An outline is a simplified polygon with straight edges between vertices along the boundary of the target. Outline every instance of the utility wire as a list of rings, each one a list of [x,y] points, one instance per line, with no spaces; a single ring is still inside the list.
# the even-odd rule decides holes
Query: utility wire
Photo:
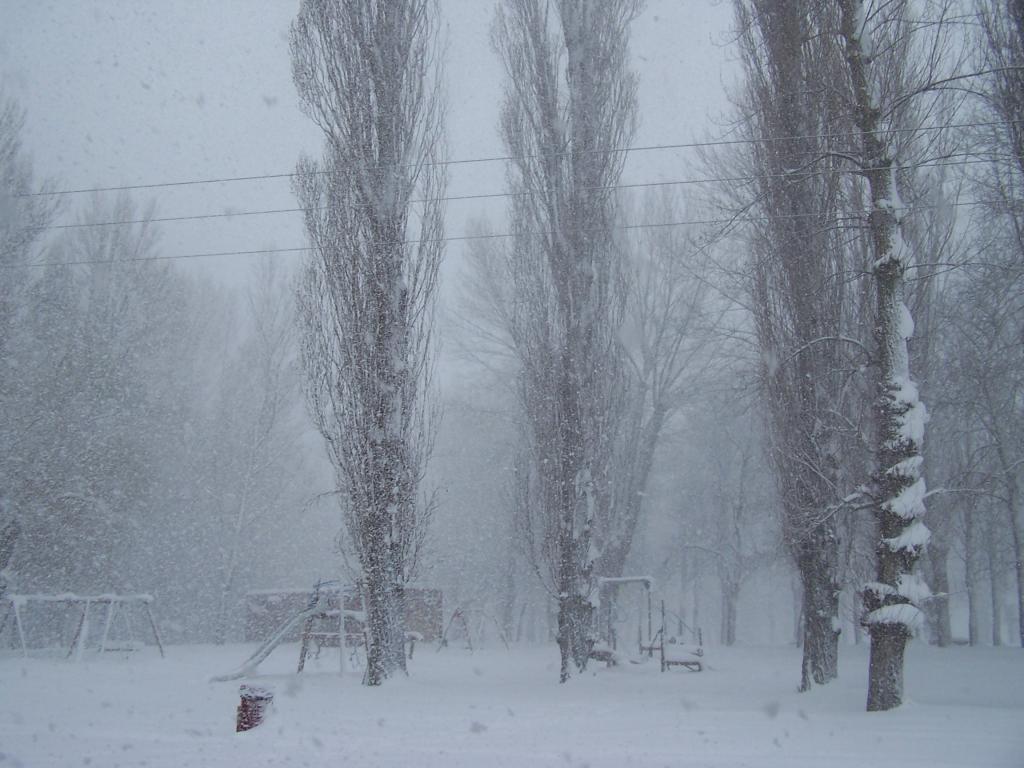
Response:
[[[364,165],[365,170],[437,166],[443,167],[494,162],[503,162],[580,154],[608,154],[701,148],[818,139],[856,138],[863,134],[858,131],[753,139],[732,139],[708,141],[621,147],[604,149],[567,150],[521,155],[507,155],[399,164]],[[37,197],[189,186],[207,184],[291,178],[298,176],[297,172],[265,174],[135,184],[20,193],[15,197]],[[1016,124],[1022,121],[989,121],[985,122],[956,123],[912,128],[892,128],[880,129],[872,133],[885,134],[936,131],[940,130],[999,126]],[[329,170],[320,170],[316,174],[330,174]]]
[[[145,218],[26,227],[25,231],[43,231],[158,223],[164,223],[305,212],[304,208],[294,207],[175,216]],[[724,177],[710,177],[653,182],[629,183],[580,188],[580,192],[606,191],[691,185],[710,183],[730,183],[749,182],[771,178],[788,178],[796,180],[832,174],[831,170]],[[454,202],[527,196],[539,194],[533,191],[506,191],[502,192],[412,199],[408,201],[408,205],[436,202]],[[938,161],[928,161],[914,165],[913,168],[940,167],[958,167],[991,162],[986,159],[967,159],[951,161],[954,157],[972,157],[971,153],[957,153],[945,156]],[[869,167],[859,170],[863,172],[877,169]],[[326,205],[315,209],[319,211],[326,210]]]
[[[18,264],[0,265],[0,269],[7,270],[23,268],[81,266],[188,259],[214,258],[268,254],[310,252],[314,247],[299,247],[277,248],[134,257],[113,259],[58,261],[41,261]],[[709,225],[730,225],[748,223],[764,223],[783,219],[819,218],[821,213],[805,213],[755,217],[739,217],[716,219],[696,219],[665,222],[627,224],[593,229],[575,229],[570,231],[574,233],[607,233],[611,232]],[[395,241],[387,245],[412,245],[481,240],[507,239],[517,237],[549,237],[556,233],[550,231],[538,232],[519,232],[489,233]],[[957,202],[939,205],[917,205],[907,210],[907,214],[943,207],[959,207],[994,204],[993,200]],[[834,220],[840,222],[851,222],[862,221],[864,217],[846,216]]]

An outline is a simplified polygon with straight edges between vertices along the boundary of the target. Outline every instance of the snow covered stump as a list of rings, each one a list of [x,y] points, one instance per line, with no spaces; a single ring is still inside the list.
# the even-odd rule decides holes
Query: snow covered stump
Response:
[[[273,701],[273,692],[268,689],[249,685],[241,685],[240,690],[240,703],[237,710],[236,725],[236,732],[243,732],[256,727],[262,723],[269,707]]]

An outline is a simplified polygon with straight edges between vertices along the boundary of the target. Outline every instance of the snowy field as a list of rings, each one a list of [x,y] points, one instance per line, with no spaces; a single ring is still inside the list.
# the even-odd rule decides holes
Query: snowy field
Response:
[[[176,646],[163,661],[151,647],[127,659],[114,654],[72,662],[5,655],[0,659],[0,768],[66,766],[177,768],[204,767],[365,766],[369,767],[500,766],[675,766],[940,767],[1024,766],[1024,652],[1020,649],[936,649],[915,643],[908,652],[907,685],[910,701],[898,712],[864,713],[866,654],[863,648],[844,648],[839,683],[807,695],[795,693],[800,653],[794,648],[709,649],[707,672],[659,674],[656,664],[607,669],[602,665],[561,687],[556,681],[557,652],[555,647],[480,651],[417,649],[411,676],[374,690],[361,687],[356,676],[338,677],[336,658],[321,658],[300,677],[289,673],[298,657],[295,645],[281,648],[269,659],[258,681],[275,689],[275,707],[263,726],[244,734],[233,733],[238,683],[208,683],[209,676],[231,670],[248,654],[249,646]]]

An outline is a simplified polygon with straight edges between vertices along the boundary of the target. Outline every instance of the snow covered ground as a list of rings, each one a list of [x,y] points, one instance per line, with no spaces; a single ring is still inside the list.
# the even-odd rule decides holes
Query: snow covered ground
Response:
[[[275,707],[264,726],[244,734],[233,733],[238,683],[208,683],[208,677],[237,667],[251,647],[176,646],[162,661],[151,647],[127,659],[111,653],[79,662],[0,656],[0,768],[66,766],[220,767],[347,766],[387,767],[512,766],[672,766],[941,767],[1024,766],[1024,652],[1020,649],[933,649],[917,643],[909,651],[907,677],[908,703],[897,712],[865,714],[866,653],[864,648],[843,647],[840,681],[826,689],[798,695],[799,652],[793,648],[711,648],[705,673],[659,673],[656,664],[606,670],[603,665],[563,686],[557,685],[556,648],[464,650],[418,647],[411,676],[372,690],[360,686],[357,676],[338,677],[335,655],[315,662],[301,677],[288,673],[298,659],[296,646],[281,647],[268,661],[259,681],[276,689]]]

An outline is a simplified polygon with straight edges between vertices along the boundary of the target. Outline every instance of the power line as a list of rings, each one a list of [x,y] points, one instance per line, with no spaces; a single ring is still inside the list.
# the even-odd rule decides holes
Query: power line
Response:
[[[717,147],[790,141],[854,138],[863,135],[858,131],[753,139],[731,139],[697,142],[632,146],[603,149],[577,150],[576,154],[608,154]],[[40,191],[20,194],[15,197],[37,197],[177,187],[221,183],[279,179],[297,177],[297,172],[260,174],[126,185]],[[549,157],[558,157],[574,154],[573,150],[561,150],[551,152],[520,155],[508,155],[423,162],[416,164],[385,164],[365,166],[365,170],[436,166],[443,167],[494,162],[502,162]],[[940,130],[999,126],[1015,124],[1021,121],[990,121],[986,122],[955,123],[913,128],[894,128],[880,129],[872,133],[885,134],[936,131]],[[328,170],[320,170],[317,174],[330,174]]]
[[[76,223],[30,227],[24,229],[33,231],[59,230],[113,226],[191,221],[304,212],[303,207],[242,211],[228,211],[215,213]],[[770,178],[800,179],[828,175],[830,170],[725,177],[710,177],[652,182],[630,183],[581,188],[584,192],[666,187],[715,183],[749,182]],[[474,200],[529,196],[538,193],[531,191],[506,191],[502,192],[414,199],[407,201],[409,205],[433,202],[457,202]],[[986,159],[968,159],[949,161],[953,157],[972,158],[972,153],[956,153],[944,157],[939,161],[918,163],[913,168],[958,167],[991,162]],[[869,167],[858,169],[862,172],[877,169]],[[319,207],[315,210],[325,210],[327,207]]]
[[[57,262],[42,261],[19,264],[0,265],[0,269],[8,270],[22,268],[59,267],[165,261],[286,253],[308,252],[314,250],[312,246],[164,255],[110,259],[61,261]],[[818,218],[821,214],[814,213],[754,217],[738,217],[715,219],[695,219],[664,222],[627,224],[588,230],[570,230],[576,233],[602,233],[648,229],[658,229],[691,226],[729,225],[747,223],[762,223],[784,219]],[[404,240],[388,244],[411,245],[481,240],[507,239],[517,237],[550,237],[554,231],[539,232],[518,232],[490,233]],[[960,207],[993,204],[993,200],[958,202],[940,205],[918,205],[909,210],[910,214],[920,211],[945,207]],[[848,216],[838,218],[838,222],[861,221],[863,217]]]

